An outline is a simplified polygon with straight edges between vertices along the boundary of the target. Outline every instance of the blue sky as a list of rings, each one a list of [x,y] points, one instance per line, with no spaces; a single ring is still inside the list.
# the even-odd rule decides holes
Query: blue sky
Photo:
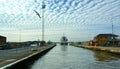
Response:
[[[41,9],[42,3],[46,5],[45,12],[44,11],[45,21],[45,40],[48,41],[48,40],[55,41],[60,41],[60,39],[63,34],[63,33],[68,37],[69,41],[84,41],[93,39],[94,36],[101,33],[111,33],[112,24],[113,22],[114,28],[114,33],[118,35],[120,35],[120,0],[0,0],[0,35],[3,35],[7,37],[7,41],[19,41],[19,37],[21,34],[21,41],[40,40],[41,40],[41,26],[42,22],[33,10],[36,10],[41,16],[42,12],[42,7]]]

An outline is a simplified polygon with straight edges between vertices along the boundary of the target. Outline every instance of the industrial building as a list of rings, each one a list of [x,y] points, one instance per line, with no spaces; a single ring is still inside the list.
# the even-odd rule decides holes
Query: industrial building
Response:
[[[101,46],[107,46],[105,45],[110,46],[119,46],[119,42],[120,42],[118,38],[117,40],[118,35],[112,34],[101,34],[97,35],[94,39],[96,42],[99,42],[97,43]]]
[[[0,45],[6,44],[6,42],[7,38],[5,37],[0,35]]]

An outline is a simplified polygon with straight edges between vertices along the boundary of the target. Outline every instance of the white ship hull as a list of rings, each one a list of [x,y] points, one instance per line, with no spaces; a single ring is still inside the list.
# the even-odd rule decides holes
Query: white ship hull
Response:
[[[64,45],[68,45],[68,40],[64,35],[61,39],[61,43],[59,44]]]
[[[68,43],[61,43],[61,45],[68,45]]]

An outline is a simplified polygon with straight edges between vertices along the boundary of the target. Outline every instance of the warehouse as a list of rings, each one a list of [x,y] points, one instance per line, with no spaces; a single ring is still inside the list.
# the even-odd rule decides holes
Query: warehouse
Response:
[[[6,42],[7,38],[5,37],[0,35],[0,45],[6,44]]]

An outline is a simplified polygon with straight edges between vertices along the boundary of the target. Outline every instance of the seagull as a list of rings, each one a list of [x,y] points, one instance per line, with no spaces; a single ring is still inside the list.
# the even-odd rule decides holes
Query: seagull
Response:
[[[35,10],[33,11],[35,12],[38,17],[39,15],[39,18],[41,18],[40,14]]]

